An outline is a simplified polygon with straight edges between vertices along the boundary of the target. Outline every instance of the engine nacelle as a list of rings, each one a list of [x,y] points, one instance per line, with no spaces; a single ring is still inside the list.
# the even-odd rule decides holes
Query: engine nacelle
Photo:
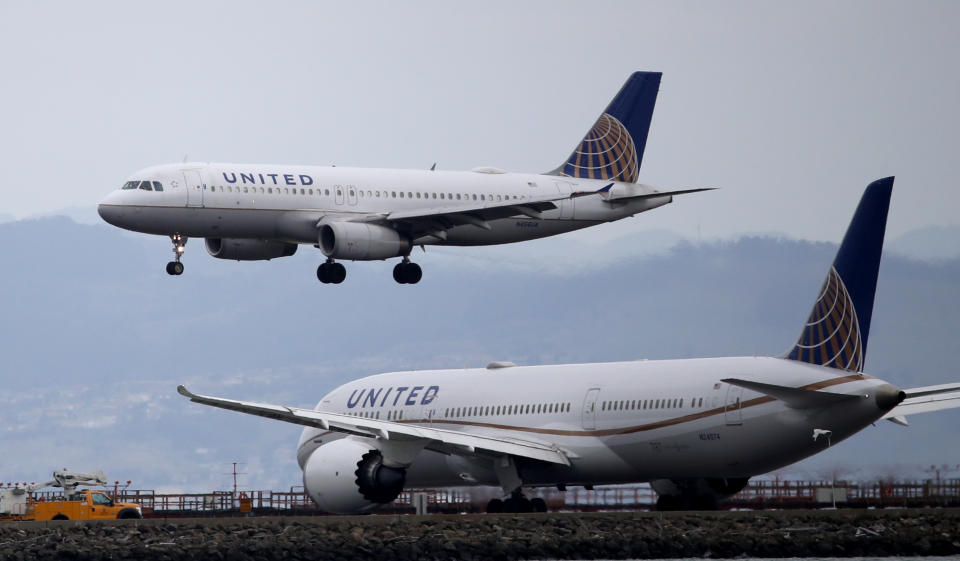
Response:
[[[295,255],[298,245],[284,242],[248,239],[205,238],[205,245],[206,249],[210,255],[216,258],[242,261],[265,260]]]
[[[406,476],[406,469],[384,465],[382,453],[361,440],[344,438],[323,445],[316,449],[306,461],[303,471],[305,490],[321,510],[337,514],[356,514],[369,512],[383,504],[391,502],[402,492]]]
[[[381,260],[409,254],[411,246],[410,241],[391,228],[373,224],[337,221],[326,224],[321,227],[319,237],[320,250],[328,257],[349,260]]]

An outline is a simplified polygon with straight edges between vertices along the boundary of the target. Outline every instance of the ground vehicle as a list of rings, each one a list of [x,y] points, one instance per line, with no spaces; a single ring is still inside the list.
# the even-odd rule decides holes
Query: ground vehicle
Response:
[[[42,484],[17,486],[10,488],[0,489],[0,519],[7,518],[22,520],[90,520],[143,518],[138,504],[115,502],[105,491],[85,489],[77,491],[77,485],[107,485],[106,476],[100,471],[90,474],[75,473],[64,470],[58,470],[53,473],[54,480]],[[64,495],[52,497],[35,496],[34,492],[45,487],[61,487]]]

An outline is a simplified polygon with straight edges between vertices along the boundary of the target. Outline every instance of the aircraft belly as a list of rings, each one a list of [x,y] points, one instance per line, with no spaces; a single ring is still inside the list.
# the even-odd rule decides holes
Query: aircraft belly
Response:
[[[477,485],[497,485],[498,482],[489,459],[442,454],[428,450],[423,450],[415,459],[412,465],[408,469],[406,487],[447,487]]]
[[[142,206],[129,208],[124,215],[124,228],[144,233],[159,235],[170,235],[176,233],[198,238],[243,238],[266,239],[304,243],[315,243],[317,236],[316,223],[320,214],[313,211],[296,211],[257,209],[232,209],[189,207],[152,207]]]
[[[861,430],[872,421],[875,414],[871,403],[866,403],[863,410],[852,415],[849,406],[828,408],[812,411],[776,407],[758,415],[744,416],[741,424],[727,424],[722,416],[716,421],[688,427],[681,432],[671,431],[654,431],[639,438],[629,435],[614,436],[605,440],[606,447],[634,472],[632,482],[663,478],[728,477],[756,476],[789,465],[815,454]],[[829,441],[823,437],[813,440],[814,428],[830,430],[832,434]],[[591,473],[609,476],[592,468]],[[612,465],[608,460],[603,465]]]
[[[277,235],[277,218],[284,212],[259,209],[227,209],[206,208],[198,210],[183,223],[183,233],[189,236],[199,237],[275,239]]]

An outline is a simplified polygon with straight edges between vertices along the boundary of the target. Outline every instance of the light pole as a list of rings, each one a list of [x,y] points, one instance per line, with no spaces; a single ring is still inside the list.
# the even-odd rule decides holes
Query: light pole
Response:
[[[827,449],[830,450],[832,431],[828,429],[814,429],[812,437],[815,443],[821,435],[827,437]],[[835,468],[831,470],[831,490],[832,508],[836,509],[835,485],[836,477],[836,470]]]

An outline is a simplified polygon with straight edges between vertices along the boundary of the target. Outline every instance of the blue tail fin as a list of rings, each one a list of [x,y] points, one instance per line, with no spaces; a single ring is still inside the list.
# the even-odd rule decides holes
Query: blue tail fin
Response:
[[[807,322],[796,345],[784,358],[861,373],[864,364],[888,209],[894,178],[889,177],[875,181],[868,186],[858,206]]]
[[[634,72],[616,96],[566,161],[550,174],[583,178],[611,180],[636,183],[662,74],[658,72]]]

